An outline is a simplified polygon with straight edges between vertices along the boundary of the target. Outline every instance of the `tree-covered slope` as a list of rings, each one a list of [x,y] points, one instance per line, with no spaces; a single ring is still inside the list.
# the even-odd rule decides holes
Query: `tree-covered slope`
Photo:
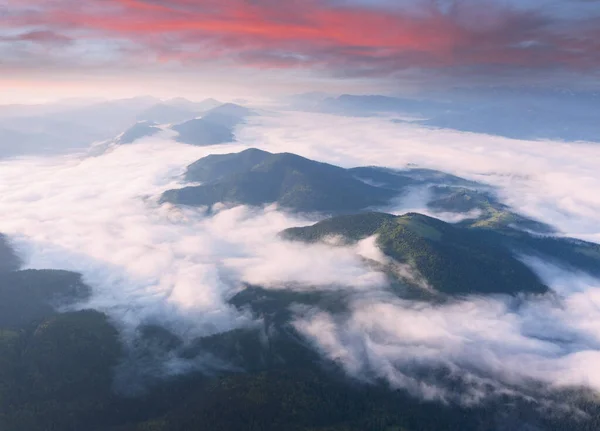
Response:
[[[497,199],[492,193],[478,190],[460,187],[433,186],[431,190],[433,199],[428,203],[428,208],[436,211],[462,213],[474,212],[474,217],[458,222],[458,226],[470,228],[487,241],[505,246],[515,252],[525,256],[537,257],[549,263],[578,270],[587,272],[595,276],[600,276],[600,245],[590,242],[558,235],[554,228],[544,223],[516,213]]]
[[[578,392],[551,393],[541,389],[539,395],[547,406],[569,403],[582,409],[588,415],[578,420],[553,408],[541,409],[538,403],[516,393],[493,396],[469,407],[435,401],[425,401],[402,390],[396,390],[379,381],[367,383],[348,379],[339,364],[321,359],[312,347],[295,334],[289,318],[278,320],[293,303],[322,304],[323,296],[307,293],[270,291],[250,286],[230,300],[237,307],[243,309],[249,306],[264,327],[240,329],[199,339],[184,353],[189,356],[210,354],[217,358],[230,358],[235,368],[208,379],[195,375],[187,376],[177,384],[185,390],[177,392],[170,383],[154,388],[152,392],[162,394],[155,410],[144,409],[148,415],[147,420],[133,421],[114,427],[109,431],[264,430],[292,430],[303,431],[326,430],[402,430],[406,431],[441,430],[471,431],[528,430],[532,429],[561,430],[566,426],[574,430],[593,430],[597,423],[598,404]],[[459,394],[470,383],[448,369],[428,367],[420,371],[444,387]]]
[[[371,213],[333,218],[308,227],[289,229],[283,232],[284,238],[313,242],[329,236],[341,235],[349,240],[354,241],[373,235],[377,235],[377,244],[384,253],[398,263],[407,264],[416,271],[416,280],[424,279],[431,287],[440,292],[450,294],[478,293],[483,294],[500,293],[515,294],[520,292],[545,293],[548,289],[529,268],[513,256],[507,248],[492,243],[479,236],[478,232],[455,226],[436,219],[419,214],[411,213],[396,217],[380,213]]]
[[[210,156],[191,165],[186,176],[187,179],[205,181],[202,185],[167,191],[162,195],[162,202],[196,206],[209,206],[218,202],[255,205],[277,203],[284,208],[297,211],[351,212],[385,204],[398,193],[390,189],[372,186],[354,177],[348,170],[324,163],[314,161],[289,153],[273,154],[254,149],[235,154]]]
[[[56,307],[68,305],[87,299],[90,293],[90,288],[83,283],[79,274],[66,271],[50,270],[26,270],[0,273],[0,328],[19,328],[31,322],[46,318],[55,313]]]
[[[16,331],[0,330],[0,429],[13,431],[70,430],[96,430],[99,424],[106,423],[113,396],[112,390],[113,370],[121,356],[121,348],[117,332],[103,314],[90,310],[54,315],[35,325]]]
[[[546,234],[554,233],[554,229],[549,225],[516,213],[509,207],[501,202],[492,192],[462,187],[450,187],[446,185],[437,185],[430,187],[431,199],[427,204],[428,208],[437,212],[468,213],[472,216],[460,224],[467,226],[495,229],[510,228]]]
[[[145,392],[126,398],[113,390],[114,371],[126,352],[115,329],[103,314],[91,310],[52,315],[21,330],[0,330],[0,429],[15,431],[162,431],[213,430],[230,431],[247,430],[348,431],[371,430],[436,431],[441,429],[467,431],[517,429],[530,429],[587,431],[596,430],[598,404],[577,393],[541,393],[549,407],[553,400],[575,406],[585,412],[578,418],[549,409],[541,409],[537,403],[516,394],[493,397],[470,407],[422,400],[402,390],[395,390],[381,382],[366,383],[349,380],[337,364],[323,360],[310,345],[297,338],[288,320],[268,319],[293,302],[314,304],[315,297],[305,295],[282,297],[260,289],[249,287],[231,299],[232,304],[241,309],[248,306],[265,327],[241,329],[205,337],[186,345],[162,327],[147,328],[140,331],[142,337],[172,354],[163,358],[193,359],[196,355],[227,360],[235,367],[216,374],[199,371],[153,382]],[[465,383],[448,371],[428,370],[459,393]]]
[[[596,400],[581,391],[548,392],[543,388],[537,393],[546,408],[528,398],[509,392],[468,407],[423,400],[403,390],[397,390],[380,381],[366,383],[349,379],[338,363],[326,360],[294,329],[294,306],[309,307],[336,314],[346,312],[343,292],[272,290],[250,285],[229,299],[231,305],[254,316],[254,325],[185,341],[159,325],[144,325],[127,337],[121,337],[106,315],[92,310],[61,313],[54,307],[79,301],[90,294],[79,275],[63,271],[6,271],[0,274],[0,323],[0,431],[186,431],[190,430],[225,431],[251,430],[334,431],[433,431],[528,430],[532,429],[586,431],[598,430],[599,407]],[[321,229],[306,239],[315,241],[337,229],[336,233],[357,239],[386,227],[383,231],[394,243],[409,234],[396,231],[406,229],[427,241],[453,240],[461,246],[467,244],[452,235],[459,228],[417,215],[398,217],[382,214],[341,217],[339,225],[329,220],[320,224]],[[115,379],[124,379],[122,373],[133,368],[146,369],[149,360],[189,367],[188,373],[167,377],[154,368],[143,392],[128,397],[116,391]],[[469,383],[447,369],[427,368],[421,372],[459,393]],[[577,418],[559,409],[552,409],[554,405],[569,406],[581,413]],[[145,351],[145,356],[135,354],[136,349]],[[132,367],[122,367],[126,359]]]
[[[205,157],[193,163],[187,167],[185,175],[185,180],[193,182],[207,182],[216,181],[232,175],[242,173],[250,170],[257,165],[267,160],[272,154],[255,148],[251,148],[238,153],[211,155]]]

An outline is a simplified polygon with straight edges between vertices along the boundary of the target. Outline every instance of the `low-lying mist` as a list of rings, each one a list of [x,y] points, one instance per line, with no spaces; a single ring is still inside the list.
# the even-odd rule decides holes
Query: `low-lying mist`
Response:
[[[426,398],[453,398],[419,371],[422,367],[441,366],[473,382],[472,390],[462,395],[462,402],[476,402],[489,390],[509,391],[532,379],[554,386],[585,385],[600,390],[600,374],[594,365],[600,360],[600,280],[526,257],[522,257],[555,292],[543,297],[464,297],[440,305],[395,298],[387,288],[387,277],[364,260],[381,258],[372,239],[347,247],[322,244],[308,245],[286,242],[277,235],[285,228],[313,224],[319,216],[286,214],[275,206],[259,208],[225,206],[210,214],[202,209],[180,208],[157,202],[162,191],[181,186],[180,177],[187,165],[208,154],[236,152],[249,146],[277,152],[286,151],[346,167],[371,165],[404,168],[409,164],[436,169],[495,186],[506,203],[519,212],[556,227],[563,235],[599,241],[600,181],[600,145],[586,143],[531,142],[399,124],[386,120],[297,113],[286,113],[252,118],[236,132],[239,143],[201,148],[179,144],[161,135],[111,149],[102,154],[7,160],[0,162],[0,231],[8,236],[24,261],[24,267],[66,269],[82,273],[94,293],[89,303],[78,305],[106,312],[126,336],[142,323],[160,324],[186,340],[252,324],[252,316],[231,306],[227,300],[247,283],[274,289],[340,289],[362,293],[350,300],[350,311],[338,314],[316,309],[299,309],[294,325],[325,357],[338,361],[351,376],[366,380],[382,379]],[[426,199],[418,192],[397,201],[393,209],[425,212]],[[456,222],[463,216],[447,213],[442,218]]]
[[[157,198],[165,189],[177,186],[177,177],[189,163],[209,153],[236,151],[236,146],[202,149],[157,139],[134,145],[118,147],[100,156],[90,157],[80,156],[44,159],[27,159],[3,163],[1,171],[2,209],[7,216],[0,221],[0,230],[8,235],[23,258],[27,268],[58,268],[81,272],[94,291],[92,302],[84,305],[104,311],[126,326],[139,324],[147,320],[166,324],[179,335],[199,336],[230,329],[240,324],[241,317],[225,302],[225,298],[241,286],[242,281],[268,286],[295,282],[314,286],[336,284],[360,288],[383,283],[384,277],[364,266],[358,256],[350,250],[314,245],[312,251],[306,253],[306,246],[288,244],[278,238],[278,233],[288,227],[314,222],[282,212],[273,207],[255,209],[246,207],[224,208],[210,217],[200,210],[158,205]]]

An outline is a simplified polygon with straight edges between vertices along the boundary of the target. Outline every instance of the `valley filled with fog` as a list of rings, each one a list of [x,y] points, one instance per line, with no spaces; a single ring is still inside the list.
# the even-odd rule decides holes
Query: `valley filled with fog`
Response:
[[[399,390],[413,399],[470,409],[508,397],[526,401],[529,409],[581,425],[594,418],[588,407],[598,402],[600,347],[600,194],[600,144],[586,140],[526,139],[474,132],[415,121],[399,120],[400,112],[357,113],[355,104],[340,110],[290,105],[255,106],[142,98],[69,107],[38,107],[35,115],[0,114],[0,231],[20,261],[19,270],[64,270],[79,274],[90,291],[86,298],[53,304],[60,313],[92,309],[105,314],[125,349],[112,373],[111,391],[137,395],[174,378],[199,373],[203,375],[270,369],[265,358],[258,367],[237,346],[238,358],[202,345],[201,339],[257,329],[267,341],[272,327],[289,337],[311,357],[306,361],[334,368],[354,384]],[[402,260],[382,246],[385,224],[351,238],[336,227],[318,237],[291,241],[285,230],[373,211],[396,215],[436,254],[441,235],[457,235],[440,249],[440,259],[453,259],[465,231],[465,260],[457,260],[457,291],[445,291],[435,284],[440,271]],[[486,251],[505,260],[507,277],[518,274],[530,290],[483,288],[486,275],[462,273]],[[323,174],[323,188],[299,197],[281,188],[299,174],[313,181]],[[248,155],[230,168],[230,176],[220,173],[229,159],[214,159],[223,165],[202,165],[194,172],[191,165],[204,157],[236,153]],[[484,429],[556,429],[530,414],[519,425]],[[143,338],[144,328],[160,328],[173,346]],[[325,204],[352,187],[352,205],[328,208]],[[256,172],[264,172],[256,184],[265,185],[264,197],[246,191]],[[244,302],[255,288],[277,308],[266,310],[256,297]],[[480,231],[499,241],[488,247]],[[377,175],[399,177],[397,186]],[[464,280],[483,280],[482,285],[464,285]],[[368,186],[360,203],[357,190]],[[486,277],[496,277],[494,262]],[[471,244],[477,249],[474,257],[467,254]],[[195,180],[191,174],[206,176],[206,181]],[[283,152],[302,157],[278,157]]]

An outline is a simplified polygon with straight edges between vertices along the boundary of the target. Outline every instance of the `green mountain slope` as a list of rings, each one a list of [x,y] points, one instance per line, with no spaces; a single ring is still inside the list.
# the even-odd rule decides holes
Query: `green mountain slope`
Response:
[[[592,276],[600,277],[600,245],[598,244],[576,239],[547,235],[530,234],[521,230],[502,227],[494,228],[477,226],[472,230],[477,230],[478,235],[490,242],[503,245],[508,248],[526,256],[536,257],[547,263],[573,270],[588,272]]]
[[[254,149],[235,154],[209,156],[191,165],[186,175],[187,179],[205,181],[202,185],[167,191],[162,196],[163,202],[195,206],[209,206],[219,202],[253,205],[262,205],[277,202],[281,207],[291,210],[300,211],[349,212],[385,204],[398,193],[390,189],[371,186],[355,178],[348,170],[331,165],[317,162],[289,153],[273,154]]]
[[[257,165],[267,160],[272,154],[255,148],[251,148],[238,153],[211,155],[205,157],[195,162],[188,166],[185,175],[185,180],[193,182],[208,182],[220,180],[234,174],[239,174],[250,170]]]
[[[474,218],[464,221],[462,225],[492,229],[511,228],[546,234],[554,233],[554,229],[548,225],[513,212],[508,206],[500,202],[492,192],[462,187],[450,187],[443,185],[436,185],[429,188],[433,198],[428,202],[428,208],[438,212],[444,212],[463,213],[474,212],[478,213]]]
[[[273,431],[379,431],[464,431],[528,429],[590,431],[598,429],[600,413],[597,398],[579,390],[549,392],[542,388],[537,395],[550,407],[541,409],[536,401],[508,393],[469,407],[422,400],[379,381],[370,384],[349,380],[338,364],[324,360],[293,328],[291,307],[301,304],[335,313],[345,311],[343,292],[297,292],[248,286],[230,299],[230,304],[255,316],[257,325],[185,342],[164,328],[154,325],[140,327],[131,345],[121,337],[106,315],[92,310],[58,313],[54,306],[74,303],[86,298],[89,292],[78,274],[63,271],[30,270],[0,273],[0,431],[185,431],[189,430],[226,431],[250,430]],[[315,241],[334,232],[355,240],[379,231],[390,240],[388,253],[396,257],[413,251],[414,240],[420,247],[450,241],[460,246],[474,246],[473,242],[456,237],[463,229],[418,215],[399,217],[375,213],[335,218],[322,222],[305,240]],[[132,397],[115,392],[115,373],[132,353],[131,349],[143,349],[156,360],[182,367],[185,362],[208,358],[229,365],[215,373],[215,368],[202,367],[167,379],[150,379],[144,392]],[[459,393],[469,384],[450,370],[429,368],[416,371]],[[559,409],[553,412],[550,401],[572,406],[582,412],[579,419]],[[133,356],[133,366],[145,369],[149,356]],[[403,251],[398,238],[409,248]],[[302,230],[294,229],[296,237]]]
[[[380,213],[371,213],[333,218],[308,227],[288,229],[282,233],[284,238],[311,242],[318,241],[328,236],[341,235],[352,242],[376,234],[378,245],[383,252],[397,262],[410,265],[416,272],[417,281],[422,278],[437,291],[448,294],[467,294],[471,293],[486,294],[500,293],[515,294],[520,292],[543,293],[548,290],[533,272],[511,254],[508,249],[484,240],[477,232],[455,226],[436,219],[419,214],[411,213],[396,217]]]
[[[57,306],[69,305],[87,299],[90,293],[90,288],[83,283],[79,274],[65,271],[51,270],[27,270],[4,273],[0,273],[0,328],[19,328],[31,322],[46,318],[54,314]]]
[[[8,332],[0,328],[0,429],[15,431],[60,430],[90,430],[98,428],[96,424],[106,423],[108,409],[113,398],[112,388],[113,370],[121,356],[121,348],[116,329],[111,326],[103,314],[91,310],[54,315],[38,324],[19,331]]]
[[[124,397],[113,391],[114,371],[126,352],[115,329],[104,315],[91,310],[52,315],[39,322],[16,331],[0,329],[0,429],[15,431],[75,430],[80,431],[158,431],[217,430],[226,431],[251,430],[342,431],[385,430],[406,431],[531,429],[589,431],[598,429],[598,403],[583,392],[543,393],[549,399],[575,406],[585,412],[579,420],[568,414],[550,412],[531,400],[506,394],[469,407],[421,400],[402,390],[394,390],[382,383],[365,384],[348,380],[337,364],[324,361],[310,346],[295,337],[288,320],[277,321],[269,318],[273,313],[281,314],[283,307],[290,302],[314,303],[310,296],[291,298],[249,287],[232,298],[232,304],[241,309],[251,305],[253,313],[264,322],[264,329],[242,329],[201,338],[186,347],[166,330],[158,327],[141,330],[142,336],[152,345],[186,358],[209,354],[222,359],[230,359],[239,371],[223,371],[219,374],[194,372],[155,382],[135,397]],[[428,376],[435,375],[459,393],[467,383],[448,370],[423,370]]]

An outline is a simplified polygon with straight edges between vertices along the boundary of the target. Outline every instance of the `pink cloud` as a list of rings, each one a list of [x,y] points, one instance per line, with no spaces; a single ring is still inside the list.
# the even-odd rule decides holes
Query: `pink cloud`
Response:
[[[368,73],[388,74],[411,67],[439,68],[504,66],[528,68],[562,68],[584,70],[600,67],[600,27],[599,23],[558,22],[533,12],[518,12],[506,7],[500,7],[489,1],[461,3],[449,11],[443,12],[434,7],[423,7],[418,14],[395,10],[377,9],[357,6],[335,7],[324,0],[197,0],[150,1],[146,0],[106,0],[102,2],[76,2],[69,0],[39,1],[9,0],[7,10],[14,11],[29,9],[26,13],[17,14],[8,26],[14,29],[33,26],[45,29],[29,33],[28,40],[42,43],[56,35],[57,42],[63,33],[75,34],[80,38],[102,38],[131,42],[161,61],[191,64],[208,60],[231,59],[242,65],[254,67],[322,67],[337,71],[359,70]]]

